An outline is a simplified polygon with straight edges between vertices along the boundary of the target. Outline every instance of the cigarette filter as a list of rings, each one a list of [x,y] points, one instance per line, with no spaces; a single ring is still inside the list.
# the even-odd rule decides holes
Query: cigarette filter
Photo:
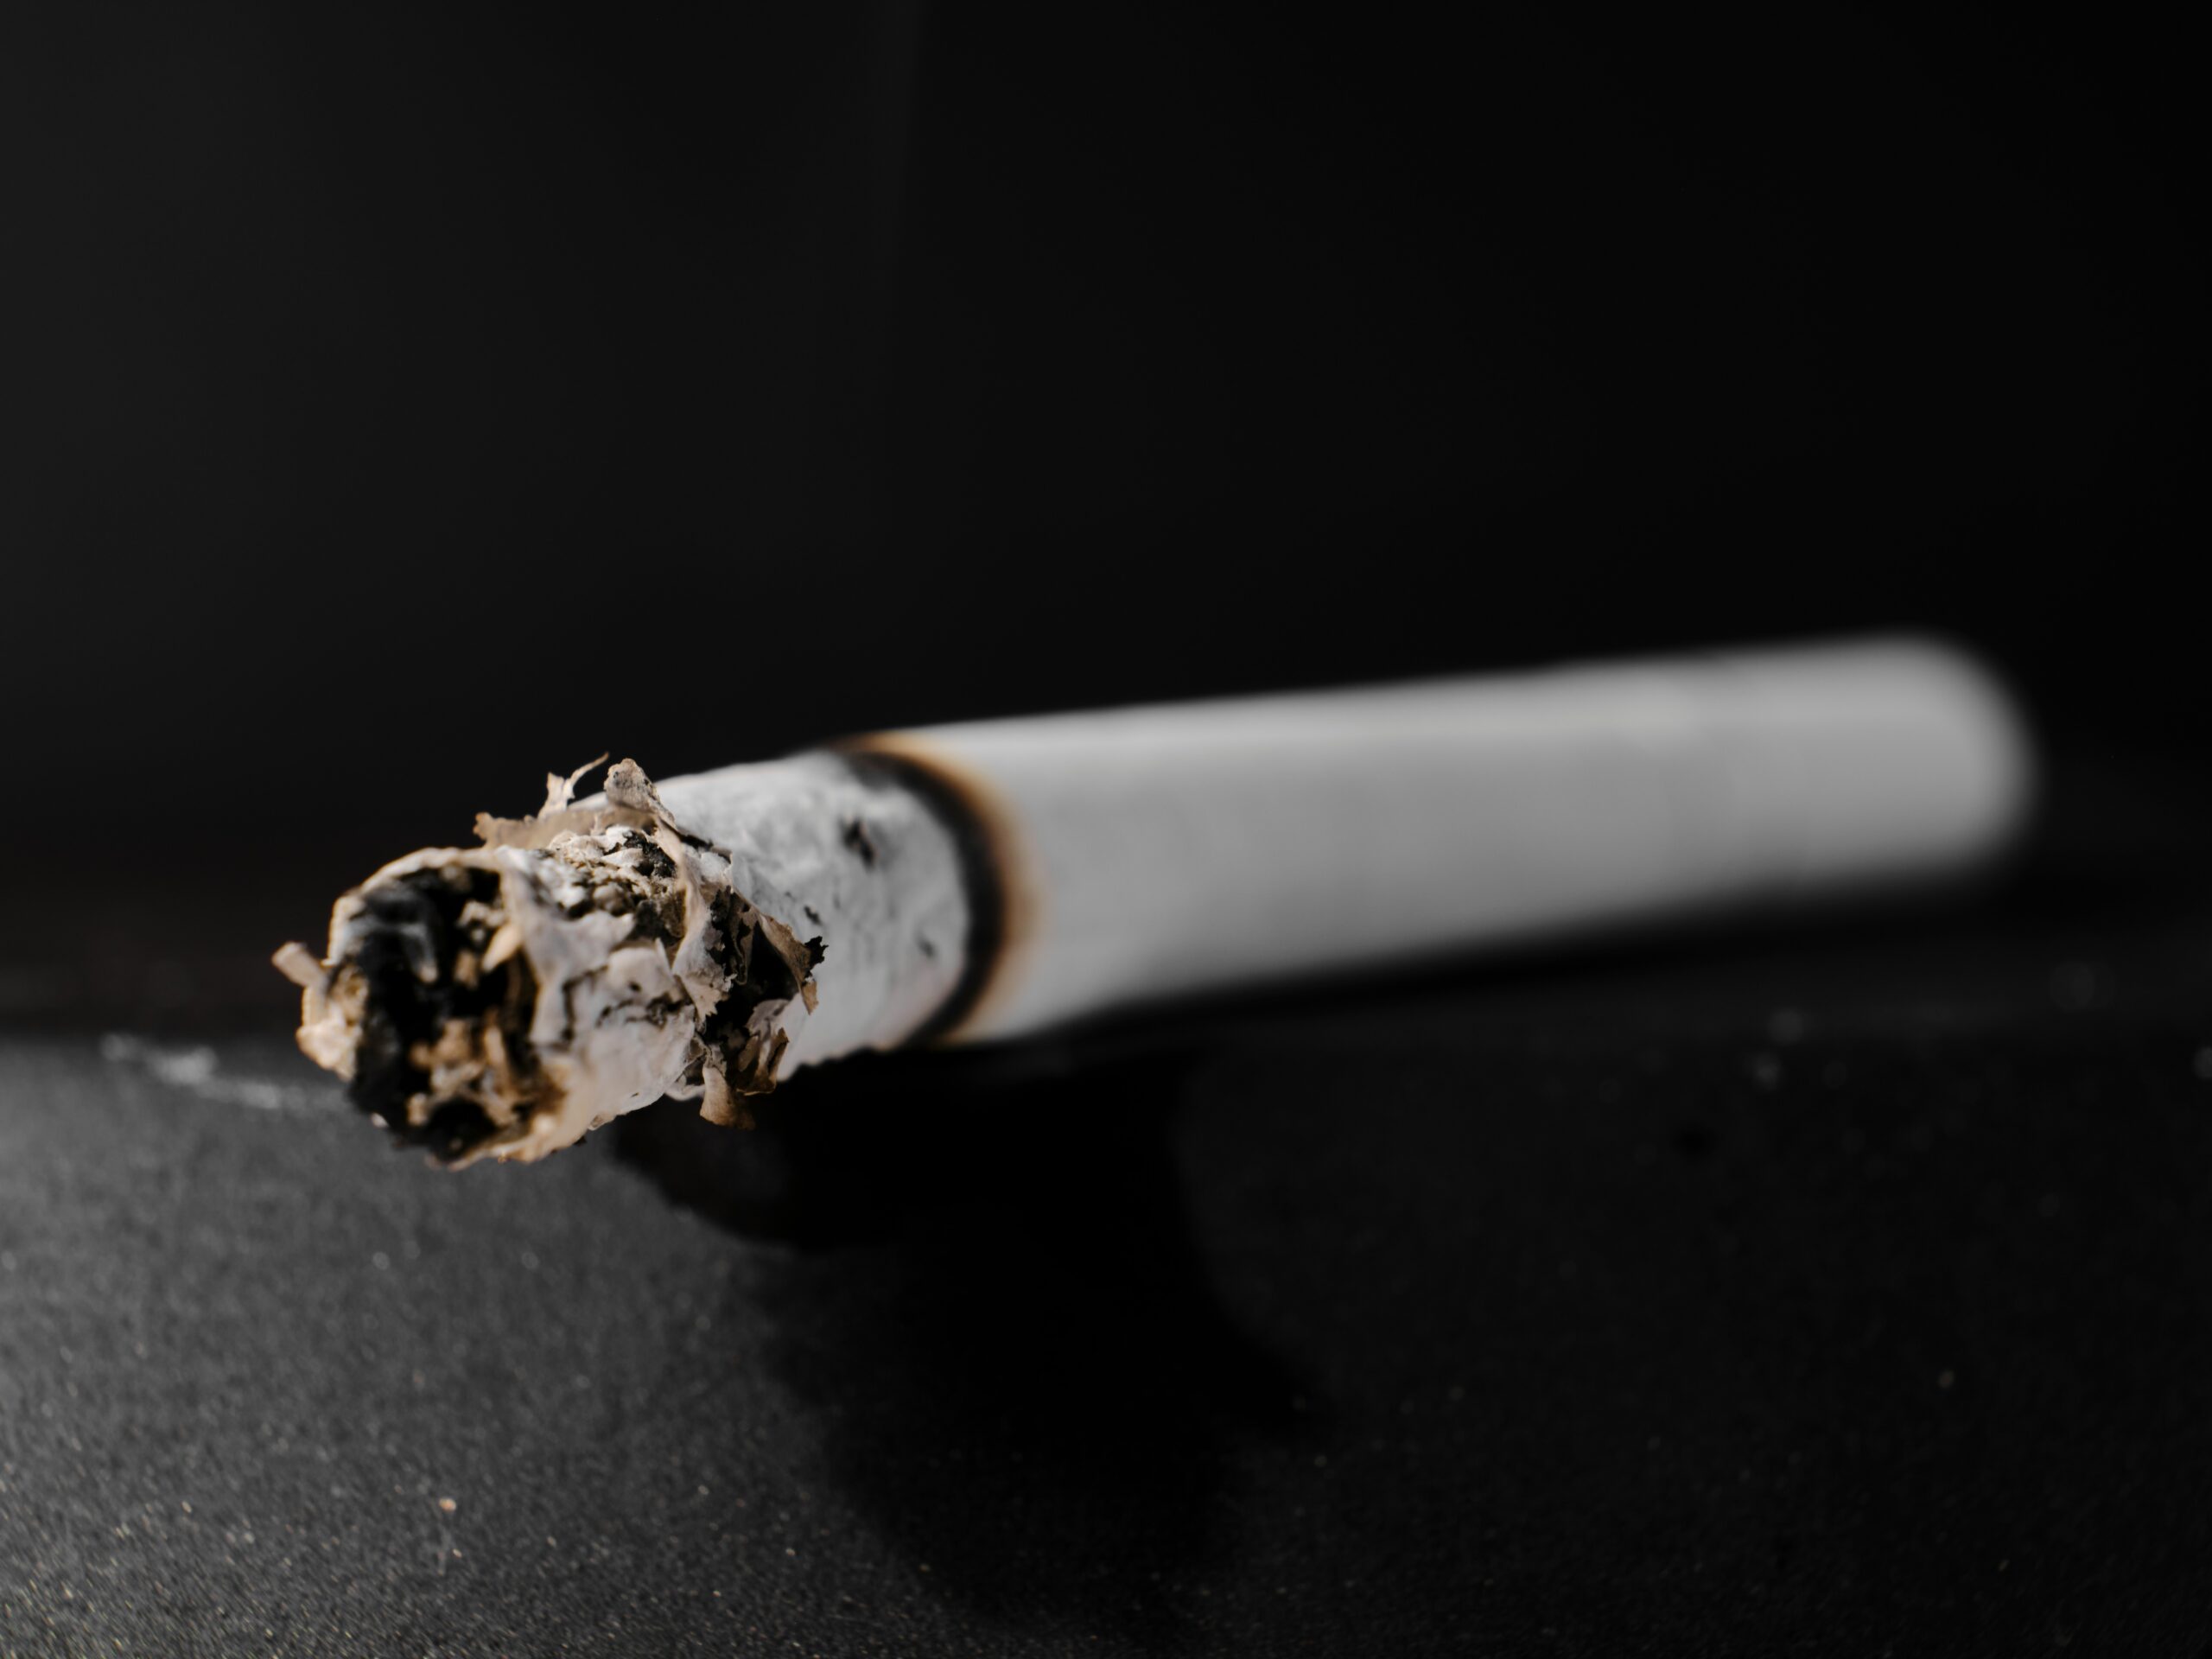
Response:
[[[2031,791],[2031,759],[2020,722],[1992,679],[1961,653],[1928,641],[1885,641],[878,733],[785,759],[654,783],[629,760],[608,770],[603,795],[575,801],[575,777],[550,779],[544,807],[525,819],[478,818],[479,846],[410,853],[339,899],[321,958],[295,944],[276,959],[304,991],[300,1046],[391,1129],[451,1160],[536,1158],[664,1095],[698,1100],[709,1119],[743,1122],[743,1102],[805,1065],[865,1049],[1017,1037],[1112,1010],[1321,970],[1366,972],[1581,929],[1940,880],[1986,861],[2021,826]]]

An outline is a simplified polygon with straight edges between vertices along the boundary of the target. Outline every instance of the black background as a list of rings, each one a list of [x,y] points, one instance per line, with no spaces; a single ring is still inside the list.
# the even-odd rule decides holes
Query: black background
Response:
[[[839,1528],[937,1566],[947,1601],[916,1624],[882,1615],[870,1544],[744,1606],[753,1632],[824,1650],[1145,1646],[1600,1651],[1732,1649],[2189,1652],[2206,1637],[2203,1160],[2202,792],[2204,293],[2193,60],[2147,24],[1820,11],[1733,24],[1244,8],[934,9],[17,8],[0,25],[0,535],[12,792],[0,1014],[31,1047],[2,1243],[72,1250],[53,1270],[90,1307],[132,1286],[136,1246],[29,1170],[91,1160],[110,1120],[162,1146],[174,1118],[35,1046],[56,1031],[240,1034],[272,1077],[290,1000],[264,958],[384,858],[536,802],[540,776],[608,748],[668,775],[880,725],[1910,626],[1964,639],[2012,678],[2044,734],[2051,783],[2039,836],[2011,882],[1945,914],[1433,980],[1336,1025],[1295,999],[1014,1058],[865,1066],[741,1151],[628,1132],[651,1186],[578,1153],[556,1202],[632,1210],[640,1262],[698,1258],[693,1236],[795,1238],[731,1316],[772,1327],[769,1373],[846,1428],[819,1469]],[[534,1339],[585,1343],[638,1314],[619,1244],[569,1260],[571,1296],[470,1278],[484,1227],[552,1224],[396,1161],[357,1190],[334,1141],[260,1118],[174,1152],[202,1176],[111,1199],[187,1229],[169,1311],[181,1382],[86,1395],[125,1487],[168,1446],[268,1478],[267,1433],[209,1412],[259,1320],[206,1304],[249,1248],[291,1265],[240,1294],[354,1311],[353,1224],[452,1246],[444,1290],[379,1303],[378,1352],[445,1352],[535,1399]],[[366,1629],[454,1652],[723,1641],[689,1608],[720,1568],[697,1528],[664,1548],[644,1487],[605,1500],[628,1599],[481,1557],[468,1584],[353,1540]],[[219,1602],[335,1643],[276,1580],[184,1532],[151,1576],[218,1588],[130,1616],[226,1650]],[[556,1438],[516,1465],[422,1408],[426,1462],[544,1520],[601,1455]],[[381,1373],[310,1332],[251,1409],[326,1439]],[[1282,1475],[1209,1476],[1247,1437],[1301,1471],[1389,1435],[1405,1412],[1476,1411],[1316,1502]],[[15,1545],[54,1573],[61,1477],[21,1441]],[[698,1437],[648,1402],[693,1385],[680,1356],[636,1384],[634,1461]],[[121,1336],[65,1299],[13,1316],[73,1354]],[[811,1168],[799,1197],[726,1214],[728,1193]],[[19,1421],[65,1389],[18,1348]],[[969,1446],[974,1502],[948,1497],[933,1448]],[[721,1452],[772,1485],[788,1433]],[[1814,1103],[1790,1129],[1759,1116],[1777,1077]],[[744,1346],[688,1363],[754,1379]]]
[[[2207,353],[2189,168],[2202,120],[2171,41],[2116,22],[1953,24],[1842,11],[1758,23],[1382,17],[1278,8],[954,10],[658,7],[645,19],[549,9],[18,8],[0,64],[7,183],[3,692],[19,785],[111,854],[161,830],[219,862],[226,912],[254,898],[258,932],[313,931],[325,895],[404,846],[463,837],[474,810],[528,806],[542,774],[611,747],[664,775],[768,753],[838,732],[991,713],[1492,666],[1898,624],[1948,629],[1990,652],[2068,751],[2176,753],[2203,738],[2199,607],[2185,596],[2203,524],[2191,469]],[[250,1007],[257,965],[244,952],[143,994]],[[18,1005],[96,993],[143,953],[119,940],[68,987],[13,986]],[[38,846],[41,819],[14,813],[10,845]]]

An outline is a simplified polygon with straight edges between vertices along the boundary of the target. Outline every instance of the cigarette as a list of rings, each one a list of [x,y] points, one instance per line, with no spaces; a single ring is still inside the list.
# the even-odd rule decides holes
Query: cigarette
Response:
[[[537,1159],[663,1096],[695,1100],[714,1122],[747,1122],[745,1103],[804,1066],[864,1050],[1017,1038],[1116,1010],[1319,973],[1377,976],[1437,957],[1631,923],[1942,880],[1986,865],[2022,828],[2033,790],[2032,752],[2002,689],[1969,658],[1937,642],[1889,640],[945,726],[868,735],[778,760],[654,783],[630,760],[608,769],[602,795],[575,800],[583,772],[549,779],[543,807],[523,819],[478,817],[478,847],[422,849],[386,866],[336,902],[324,954],[287,944],[275,961],[303,990],[300,1046],[388,1128],[448,1161]]]

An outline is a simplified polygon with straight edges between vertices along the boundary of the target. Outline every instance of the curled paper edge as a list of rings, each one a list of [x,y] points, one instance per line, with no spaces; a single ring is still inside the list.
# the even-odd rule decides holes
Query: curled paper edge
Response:
[[[744,1122],[743,1097],[772,1090],[785,1052],[816,1004],[815,954],[783,920],[763,912],[733,885],[729,854],[677,822],[641,767],[626,759],[612,768],[601,801],[571,805],[575,787],[593,767],[549,779],[544,808],[520,820],[479,815],[477,849],[425,849],[387,865],[337,901],[323,957],[295,943],[277,951],[274,964],[302,987],[301,1051],[359,1090],[365,1049],[421,1084],[385,1109],[389,1127],[461,1165],[487,1156],[529,1162],[575,1141],[594,1127],[664,1096],[698,1100],[715,1122]],[[473,997],[466,1011],[442,1010],[433,1031],[390,1032],[390,992],[372,995],[370,963],[391,978],[395,956],[426,986],[450,979],[469,991],[499,981],[511,995]],[[408,914],[436,906],[449,925],[411,931]],[[431,934],[448,944],[446,960],[432,960]]]

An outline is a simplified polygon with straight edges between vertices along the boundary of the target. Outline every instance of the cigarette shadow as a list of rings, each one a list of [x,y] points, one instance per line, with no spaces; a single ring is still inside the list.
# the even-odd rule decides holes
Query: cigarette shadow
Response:
[[[1234,1442],[1251,1434],[1287,1440],[1325,1431],[1319,1414],[1294,1412],[1296,1380],[1224,1314],[1193,1243],[1167,1131],[1188,1059],[1166,1053],[1083,1061],[1048,1044],[1004,1053],[868,1057],[827,1068],[766,1103],[753,1135],[717,1130],[674,1105],[621,1119],[616,1148],[683,1203],[746,1236],[788,1241],[772,1283],[741,1315],[780,1376],[814,1410],[831,1478],[931,1586],[990,1616],[1078,1644],[1103,1633],[1165,1651],[1192,1633],[1181,1613],[1227,1545]]]

